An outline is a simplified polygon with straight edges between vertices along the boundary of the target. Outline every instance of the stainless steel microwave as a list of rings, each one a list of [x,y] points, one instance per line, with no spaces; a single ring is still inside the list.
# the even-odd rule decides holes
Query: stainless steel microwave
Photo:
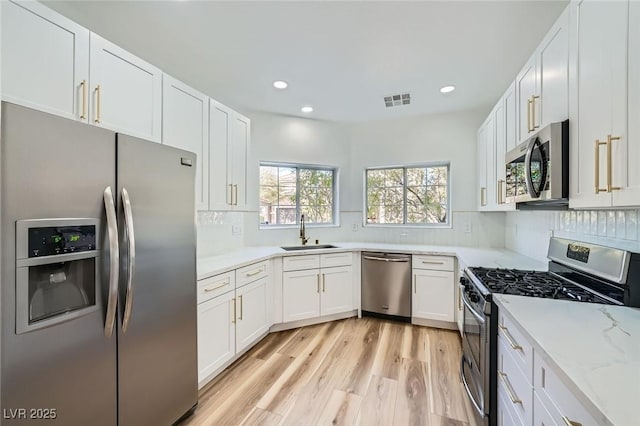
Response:
[[[543,128],[505,155],[506,179],[506,203],[517,203],[517,207],[521,208],[520,203],[533,204],[564,204],[568,203],[569,183],[569,122],[566,120],[562,122],[553,123]]]

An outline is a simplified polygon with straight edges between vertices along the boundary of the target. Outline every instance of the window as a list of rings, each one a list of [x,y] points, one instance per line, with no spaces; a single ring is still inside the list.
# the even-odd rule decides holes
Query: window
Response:
[[[366,224],[389,224],[406,225],[410,224],[429,225],[447,225],[449,221],[449,189],[448,185],[449,169],[449,164],[437,164],[420,166],[366,169],[365,173],[366,189]]]
[[[335,184],[336,168],[284,164],[261,163],[260,168],[260,225],[294,225],[298,223],[301,213],[305,215],[306,224],[335,224]]]

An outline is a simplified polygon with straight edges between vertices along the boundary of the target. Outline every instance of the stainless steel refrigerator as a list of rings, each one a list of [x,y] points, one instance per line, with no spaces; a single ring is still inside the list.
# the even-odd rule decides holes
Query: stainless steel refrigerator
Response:
[[[197,404],[197,351],[195,190],[195,154],[3,102],[2,107],[0,209],[2,226],[1,325],[1,424],[45,424],[74,425],[153,425],[172,424]]]

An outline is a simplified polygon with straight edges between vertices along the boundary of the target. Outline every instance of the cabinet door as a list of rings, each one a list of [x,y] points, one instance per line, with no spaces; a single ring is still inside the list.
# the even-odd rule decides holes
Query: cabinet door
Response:
[[[627,109],[626,72],[628,2],[600,2],[582,1],[577,6],[577,46],[573,56],[577,66],[577,88],[578,100],[573,117],[577,118],[577,133],[573,132],[571,149],[572,187],[570,206],[576,208],[607,207],[611,206],[611,194],[606,192],[607,176],[607,144],[598,147],[600,162],[596,163],[595,148],[598,141],[607,141],[607,134],[622,138],[612,143],[614,158],[619,158],[620,141],[626,140],[626,113]],[[606,190],[597,193],[595,188],[596,176],[598,177],[599,187]],[[614,173],[620,164],[616,161],[614,165]]]
[[[207,96],[193,89],[181,82],[165,74],[163,77],[162,142],[167,145],[197,153],[196,166],[196,209],[201,210],[209,210],[209,186],[208,161],[209,157],[208,120],[208,111],[209,105]]]
[[[91,74],[90,113],[90,121],[95,124],[115,131],[157,142],[161,142],[162,72],[157,68],[91,32],[90,67]]]
[[[72,119],[86,121],[88,116],[87,105],[89,70],[89,31],[37,2],[17,3],[4,1],[0,5],[2,12],[1,28],[2,34],[1,54],[2,58],[2,99],[11,102],[35,109]]]
[[[240,352],[254,342],[261,336],[268,331],[267,306],[267,291],[268,277],[264,277],[256,281],[236,290],[236,351]]]
[[[553,122],[565,121],[569,116],[569,102],[568,98],[569,86],[568,72],[569,58],[569,7],[567,7],[543,40],[537,52],[539,72],[539,91],[540,98],[535,100],[536,113],[534,127],[541,128]]]
[[[535,117],[533,117],[533,102],[540,99],[533,99],[537,92],[537,72],[536,55],[533,55],[521,71],[516,78],[516,86],[518,137],[518,143],[522,142],[535,130],[533,122]]]
[[[351,266],[342,267],[326,268],[321,270],[321,274],[322,290],[320,299],[321,315],[328,315],[345,312],[353,310],[353,272]]]
[[[613,206],[636,207],[640,206],[640,168],[637,163],[640,158],[640,107],[640,3],[632,0],[629,4],[629,11],[628,24],[629,28],[628,41],[628,137],[614,142],[612,147],[614,159],[613,178],[613,185],[621,187],[619,191],[613,191]]]
[[[233,117],[232,139],[231,150],[232,154],[231,161],[233,192],[232,202],[236,209],[244,210],[247,209],[247,160],[250,141],[250,119],[234,112]]]
[[[220,296],[198,305],[198,379],[200,386],[204,385],[205,379],[235,355],[235,330],[234,307],[235,299],[233,290]]]
[[[503,96],[503,100],[505,111],[505,138],[506,148],[505,153],[515,148],[518,142],[517,127],[517,108],[516,99],[515,80],[509,87]],[[497,157],[503,166],[504,168],[505,159]]]
[[[209,121],[209,207],[210,210],[229,210],[231,206],[232,183],[231,170],[229,147],[231,142],[232,117],[233,111],[227,107],[210,98]]]
[[[320,272],[318,268],[311,270],[283,272],[283,322],[287,322],[301,320],[320,316]]]
[[[414,274],[413,281],[414,291],[412,299],[412,317],[443,321],[454,322],[454,276],[453,272],[445,271],[421,270],[413,270]]]
[[[478,210],[487,210],[487,165],[486,161],[487,149],[487,139],[486,135],[487,131],[486,121],[478,130],[477,139],[477,150],[476,154],[477,158],[477,166]]]
[[[494,178],[492,181],[494,188],[495,209],[500,211],[507,210],[511,210],[515,209],[515,203],[506,203],[506,178],[505,157],[507,150],[507,137],[506,104],[504,96],[500,100],[492,112],[493,116],[495,129],[494,134],[494,155],[492,158],[492,170],[494,174]]]

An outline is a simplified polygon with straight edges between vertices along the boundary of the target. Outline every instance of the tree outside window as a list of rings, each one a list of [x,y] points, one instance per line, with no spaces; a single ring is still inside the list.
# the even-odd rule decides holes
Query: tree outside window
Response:
[[[304,213],[307,224],[335,224],[334,206],[336,169],[324,167],[263,163],[260,167],[260,224],[264,226],[269,225],[290,225],[299,223],[300,215]]]
[[[449,190],[448,186],[449,170],[449,164],[369,169],[365,170],[366,178],[366,224],[393,224],[402,225],[410,224],[441,225],[449,223]]]

